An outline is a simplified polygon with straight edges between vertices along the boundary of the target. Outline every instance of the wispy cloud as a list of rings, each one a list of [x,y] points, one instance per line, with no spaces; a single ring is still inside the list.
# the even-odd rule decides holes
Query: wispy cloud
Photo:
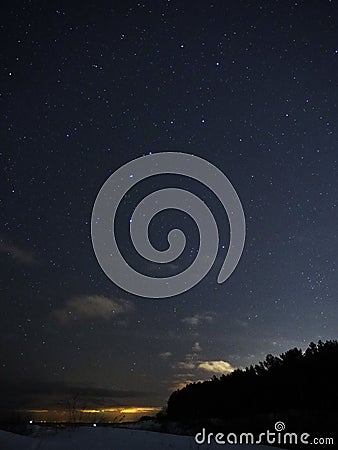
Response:
[[[169,385],[168,390],[171,392],[175,390],[184,388],[187,384],[197,382],[201,382],[205,381],[204,379],[200,379],[196,377],[196,375],[192,373],[187,373],[183,374],[181,373],[174,375],[175,380]]]
[[[65,324],[71,321],[97,319],[108,320],[115,317],[125,315],[133,311],[133,306],[131,302],[121,299],[109,298],[104,296],[94,295],[89,295],[85,296],[80,296],[69,299],[61,309],[54,310],[53,315],[59,322]]]
[[[0,253],[6,255],[19,264],[29,265],[33,265],[37,263],[36,257],[33,252],[26,249],[21,248],[14,244],[5,240],[3,237],[0,237]]]
[[[193,346],[192,347],[192,351],[195,352],[201,352],[202,350],[201,346],[200,346],[199,342],[195,342]]]
[[[182,319],[182,322],[192,327],[196,327],[202,324],[203,323],[211,323],[214,319],[212,313],[205,313],[203,314],[196,314],[192,316],[186,317]]]
[[[195,363],[191,361],[181,361],[183,362],[178,362],[176,366],[178,369],[191,370],[195,368]]]
[[[172,353],[168,351],[167,352],[163,352],[159,354],[159,357],[164,360],[166,360],[172,356]]]
[[[186,385],[194,382],[195,381],[187,377],[187,379],[173,383],[170,387],[170,391],[173,391],[183,389]],[[202,379],[201,381],[203,381]]]

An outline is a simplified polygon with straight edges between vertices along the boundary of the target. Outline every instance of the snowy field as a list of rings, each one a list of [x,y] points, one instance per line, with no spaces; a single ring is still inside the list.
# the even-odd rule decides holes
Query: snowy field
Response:
[[[155,432],[117,428],[99,427],[80,427],[75,429],[66,429],[48,433],[44,432],[42,436],[31,437],[18,435],[0,430],[0,449],[3,450],[192,450],[205,449],[214,450],[226,447],[215,443],[211,444],[196,445],[193,437],[173,435]],[[229,445],[225,448],[232,449],[267,449],[271,450],[275,447],[247,445]]]

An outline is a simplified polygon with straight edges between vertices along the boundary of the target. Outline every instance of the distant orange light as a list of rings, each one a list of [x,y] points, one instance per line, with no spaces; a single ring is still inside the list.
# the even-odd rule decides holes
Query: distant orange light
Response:
[[[102,412],[102,410],[90,409],[81,409],[81,412],[86,413],[98,413]]]
[[[120,412],[126,414],[127,414],[146,413],[158,411],[159,409],[160,408],[152,407],[129,407],[131,408],[126,408],[121,410]]]
[[[30,409],[28,410],[17,410],[15,411],[22,412],[37,413],[41,414],[39,413],[47,413],[50,411],[46,409]]]

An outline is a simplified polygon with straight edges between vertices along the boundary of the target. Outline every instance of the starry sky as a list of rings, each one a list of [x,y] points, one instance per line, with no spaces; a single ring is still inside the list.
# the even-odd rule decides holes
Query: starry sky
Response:
[[[337,338],[338,305],[337,252],[338,195],[337,160],[338,45],[337,40],[338,8],[336,1],[176,1],[90,1],[50,2],[28,1],[1,2],[0,27],[2,48],[0,93],[1,115],[1,229],[0,233],[1,301],[0,381],[3,408],[56,408],[71,392],[79,391],[89,407],[163,406],[171,391],[189,381],[200,380],[258,362],[268,353],[278,354],[294,346],[305,348],[312,341]],[[218,256],[209,274],[189,292],[167,299],[146,299],[125,292],[108,279],[97,262],[91,242],[90,225],[93,204],[102,184],[114,171],[127,162],[149,153],[169,152],[187,152],[207,159],[227,175],[241,199],[246,219],[247,235],[243,255],[234,273],[223,285],[215,282],[229,243],[228,217],[213,194],[196,181],[173,175],[150,177],[132,189],[120,204],[116,230],[119,246],[130,264],[151,276],[167,276],[188,267],[196,255],[199,234],[193,221],[184,213],[170,210],[157,215],[148,231],[156,249],[167,249],[167,231],[176,226],[186,232],[187,246],[181,258],[166,267],[142,261],[130,242],[128,218],[142,198],[160,187],[179,187],[192,191],[206,202],[216,219],[221,237]]]

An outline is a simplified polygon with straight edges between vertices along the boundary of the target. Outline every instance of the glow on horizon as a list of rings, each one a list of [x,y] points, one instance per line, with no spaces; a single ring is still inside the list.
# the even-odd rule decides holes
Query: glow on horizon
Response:
[[[113,419],[120,421],[138,420],[143,415],[154,415],[161,410],[161,407],[143,406],[123,406],[119,407],[109,407],[100,409],[96,408],[88,408],[78,409],[77,411],[84,414],[81,421],[85,423],[94,420],[95,415],[100,415],[108,422]],[[17,410],[17,411],[31,415],[30,419],[39,422],[45,421],[58,422],[67,422],[67,418],[70,412],[66,409],[59,409],[52,408],[48,409],[33,409]]]
[[[120,410],[121,413],[128,414],[134,414],[141,413],[154,412],[158,411],[162,408],[156,407],[130,407]]]
[[[36,413],[40,414],[41,413],[47,413],[51,411],[47,409],[20,409],[15,411],[19,412]]]
[[[120,408],[116,407],[112,408],[94,409],[81,409],[80,411],[84,413],[112,413],[131,414],[146,413],[159,411],[162,408],[158,407],[138,407],[132,406],[134,407],[122,407]]]

